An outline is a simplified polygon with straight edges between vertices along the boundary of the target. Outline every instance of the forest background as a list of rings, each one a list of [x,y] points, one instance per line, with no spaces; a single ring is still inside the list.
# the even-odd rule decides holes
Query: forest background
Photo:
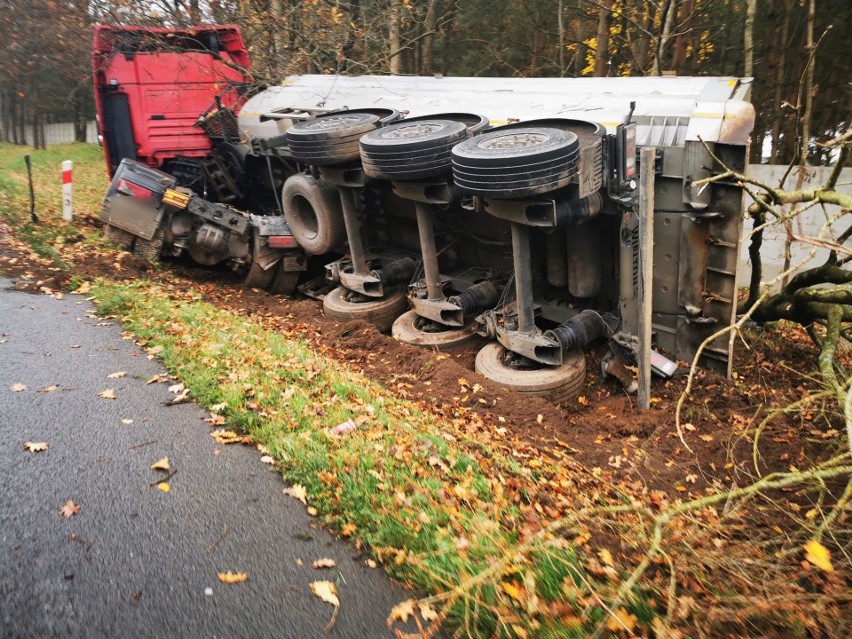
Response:
[[[200,24],[238,24],[250,49],[256,79],[273,84],[294,73],[380,73],[467,76],[549,77],[680,75],[724,75],[755,78],[752,99],[757,111],[751,162],[787,163],[800,155],[796,150],[799,131],[808,132],[810,164],[829,164],[832,151],[819,145],[847,128],[852,108],[852,58],[844,52],[852,31],[852,2],[841,0],[110,0],[0,0],[0,141],[39,143],[25,138],[25,124],[41,125],[59,121],[76,121],[78,140],[85,138],[85,121],[93,116],[89,44],[94,23],[189,27]],[[810,79],[810,96],[802,96],[799,88]]]

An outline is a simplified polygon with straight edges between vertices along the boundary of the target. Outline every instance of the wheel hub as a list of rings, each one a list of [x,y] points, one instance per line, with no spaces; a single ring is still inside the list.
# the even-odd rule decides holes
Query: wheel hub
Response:
[[[490,138],[482,140],[479,145],[481,148],[494,149],[505,149],[526,148],[546,142],[549,138],[546,134],[525,132],[527,133],[519,133]]]

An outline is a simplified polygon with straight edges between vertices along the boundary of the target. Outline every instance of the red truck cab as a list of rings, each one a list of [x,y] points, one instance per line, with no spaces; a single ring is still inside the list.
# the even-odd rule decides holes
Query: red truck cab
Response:
[[[201,115],[221,107],[234,109],[241,105],[244,87],[251,81],[249,57],[238,26],[232,25],[199,27],[190,29],[173,29],[124,26],[98,25],[94,29],[93,60],[95,100],[108,171],[112,177],[123,158],[136,160],[151,167],[169,171],[175,158],[203,158],[211,151],[211,141],[205,130],[196,125]]]

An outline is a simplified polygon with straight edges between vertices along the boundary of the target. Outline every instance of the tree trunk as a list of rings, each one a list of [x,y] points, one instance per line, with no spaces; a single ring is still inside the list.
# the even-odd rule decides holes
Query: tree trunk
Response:
[[[440,5],[440,0],[430,0],[426,13],[424,21],[424,27],[425,33],[422,44],[422,63],[421,72],[425,75],[433,75],[433,64],[434,40],[438,17],[438,12]]]
[[[611,11],[613,0],[603,0],[601,4],[596,37],[596,44],[594,73],[596,77],[606,77],[608,73],[609,59],[609,53],[608,49],[609,41],[609,34],[611,19]]]
[[[586,65],[586,48],[584,43],[585,35],[585,16],[583,10],[583,0],[577,0],[577,27],[576,32],[577,48],[574,61],[574,76],[578,77],[582,75],[582,71]]]
[[[681,76],[686,60],[687,46],[690,37],[690,32],[692,19],[694,15],[694,0],[686,0],[678,7],[678,21],[677,34],[675,38],[672,68]],[[749,1],[755,2],[758,0],[750,0]]]
[[[565,48],[565,32],[563,10],[563,0],[558,0],[557,11],[557,25],[558,31],[557,54],[557,60],[559,68],[559,77],[565,77],[565,58],[564,54]]]
[[[196,26],[201,24],[201,13],[199,5],[199,0],[190,0],[189,5],[189,16],[191,25]]]
[[[785,80],[787,53],[787,48],[789,41],[789,34],[793,0],[785,0],[784,15],[780,40],[778,44],[780,51],[778,66],[776,76],[776,82],[773,106],[776,114],[773,124],[773,136],[770,163],[777,162],[780,148],[780,136],[784,118],[781,108]]]
[[[400,22],[400,9],[402,0],[391,0],[389,19],[389,47],[390,51],[389,64],[389,70],[392,75],[400,74],[401,70],[401,45]]]
[[[757,10],[757,0],[747,0],[747,4],[744,31],[744,77],[753,77],[754,40],[754,23]]]
[[[651,74],[656,76],[661,75],[664,65],[664,59],[670,38],[671,34],[675,9],[673,0],[667,0],[663,6],[663,22],[662,29],[656,50],[656,53]]]

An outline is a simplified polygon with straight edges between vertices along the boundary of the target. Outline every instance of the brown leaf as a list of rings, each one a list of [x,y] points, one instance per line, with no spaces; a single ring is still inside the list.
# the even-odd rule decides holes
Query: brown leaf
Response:
[[[73,516],[80,510],[80,506],[76,504],[71,500],[68,500],[59,511],[59,514],[67,518],[69,518]]]
[[[230,571],[226,572],[218,572],[218,579],[222,582],[227,584],[231,584],[245,582],[248,578],[248,574],[244,572],[239,572],[235,573]]]
[[[51,385],[53,386],[46,387],[39,390],[39,392],[45,392],[43,393],[51,392],[55,391],[59,389],[59,385]]]
[[[620,608],[612,614],[607,623],[607,628],[611,631],[616,632],[620,630],[626,630],[632,633],[635,627],[637,621],[637,617],[622,608]]]
[[[24,391],[28,388],[25,384],[21,383],[15,383],[10,387],[10,391],[13,392],[20,392]]]
[[[294,485],[283,489],[282,492],[287,495],[291,496],[300,501],[306,505],[306,495],[307,497],[306,489],[300,484],[296,484]]]
[[[45,451],[49,448],[47,442],[25,442],[23,448],[32,452],[40,452]]]
[[[107,399],[116,399],[116,395],[113,389],[108,388],[103,391],[98,395],[101,397]]]
[[[126,372],[122,371],[121,372],[117,372],[109,374],[106,379],[117,379],[122,378],[126,376]]]
[[[336,566],[336,562],[332,559],[328,558],[322,558],[312,562],[312,567],[316,569],[327,568],[332,568]]]

